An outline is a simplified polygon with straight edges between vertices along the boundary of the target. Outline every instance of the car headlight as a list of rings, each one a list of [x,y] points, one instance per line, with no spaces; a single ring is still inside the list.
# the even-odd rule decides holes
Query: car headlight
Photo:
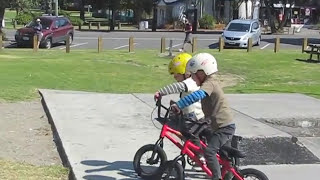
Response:
[[[244,38],[243,36],[243,40],[246,40],[244,41],[248,40],[248,38],[246,35]]]

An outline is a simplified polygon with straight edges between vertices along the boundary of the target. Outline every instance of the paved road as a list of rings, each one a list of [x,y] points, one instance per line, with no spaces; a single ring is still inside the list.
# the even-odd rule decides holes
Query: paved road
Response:
[[[103,38],[104,49],[128,49],[128,45],[129,37],[132,36],[134,37],[134,44],[136,49],[160,49],[161,37],[166,37],[166,46],[169,47],[169,39],[173,39],[173,46],[174,50],[178,50],[182,45],[184,38],[184,32],[99,32],[75,31],[74,41],[71,48],[78,49],[97,49],[97,40],[99,36],[102,36]],[[256,49],[274,49],[274,37],[281,37],[281,49],[301,49],[302,41],[303,37],[308,37],[310,42],[316,43],[320,43],[320,39],[314,39],[319,35],[318,31],[306,30],[307,32],[302,33],[293,35],[262,35],[262,41],[260,46],[253,47]],[[198,49],[214,49],[218,47],[218,40],[220,36],[220,33],[216,33],[214,34],[194,34],[193,37],[198,37]],[[10,41],[6,43],[6,47],[16,47],[14,40],[14,30],[7,31],[7,36]],[[63,49],[66,47],[62,44],[58,44],[52,49]]]

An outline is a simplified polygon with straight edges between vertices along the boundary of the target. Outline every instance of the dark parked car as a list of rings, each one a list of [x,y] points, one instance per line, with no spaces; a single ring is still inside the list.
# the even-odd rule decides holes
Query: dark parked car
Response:
[[[71,23],[69,19],[65,17],[49,16],[42,16],[38,18],[41,20],[43,36],[41,40],[40,47],[49,49],[53,46],[51,45],[57,43],[61,42],[65,42],[68,37],[70,41],[70,43],[72,43],[74,34],[74,28]],[[23,28],[18,29],[15,35],[15,39],[17,43],[18,48],[19,47],[27,45],[32,45],[33,41],[33,37],[36,33],[32,26],[34,26],[36,22],[32,21],[27,25]]]

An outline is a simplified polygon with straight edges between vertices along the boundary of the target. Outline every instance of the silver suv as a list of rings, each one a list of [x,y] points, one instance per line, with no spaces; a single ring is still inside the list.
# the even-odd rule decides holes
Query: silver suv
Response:
[[[238,19],[236,20],[232,20],[227,26],[223,32],[222,37],[224,38],[225,46],[230,46],[247,47],[248,45],[248,39],[252,37],[252,41],[253,45],[260,45],[261,39],[261,30],[260,25],[258,20],[244,20]]]

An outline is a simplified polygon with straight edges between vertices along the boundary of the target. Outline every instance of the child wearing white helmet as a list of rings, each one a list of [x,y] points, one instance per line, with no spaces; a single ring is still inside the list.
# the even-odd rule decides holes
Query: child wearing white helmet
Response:
[[[202,109],[205,115],[205,119],[211,122],[210,130],[206,134],[207,141],[208,145],[205,151],[205,155],[209,169],[212,171],[213,175],[212,180],[221,180],[221,172],[219,163],[216,157],[216,154],[223,145],[230,141],[235,132],[235,125],[233,121],[231,110],[228,104],[223,91],[219,84],[214,77],[216,72],[218,71],[216,59],[210,54],[206,53],[199,53],[194,56],[188,61],[186,69],[192,74],[192,78],[196,81],[200,88],[198,91],[194,92],[187,96],[182,98],[175,104],[170,107],[179,112],[181,108],[182,109],[192,104],[201,100]]]
[[[193,57],[187,53],[180,53],[172,59],[168,66],[168,70],[171,75],[175,78],[177,82],[166,86],[157,91],[154,96],[155,99],[159,99],[163,96],[170,94],[180,93],[180,99],[200,89],[196,82],[191,78],[191,73],[186,72],[186,68],[187,62]],[[200,127],[200,125],[194,122],[204,118],[204,114],[202,110],[200,100],[191,105],[182,109],[183,118],[182,121],[182,133],[189,138],[198,146],[200,146],[199,134],[194,134]],[[204,157],[199,155],[199,160],[205,163]]]

